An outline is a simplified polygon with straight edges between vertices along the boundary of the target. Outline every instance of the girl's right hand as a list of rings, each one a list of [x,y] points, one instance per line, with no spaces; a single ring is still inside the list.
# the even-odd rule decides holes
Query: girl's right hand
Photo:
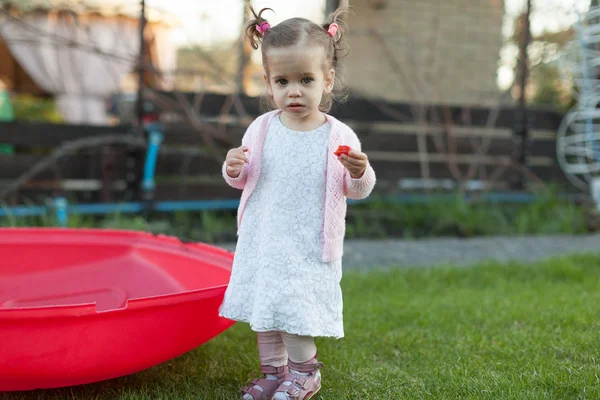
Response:
[[[228,175],[232,178],[237,178],[240,174],[243,168],[244,164],[248,162],[248,160],[245,154],[249,149],[245,146],[240,146],[242,147],[232,149],[228,151],[226,158],[226,171]]]

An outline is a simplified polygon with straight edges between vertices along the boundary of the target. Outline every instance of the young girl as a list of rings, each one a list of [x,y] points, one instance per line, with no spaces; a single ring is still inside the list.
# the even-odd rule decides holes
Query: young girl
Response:
[[[341,278],[343,245],[345,230],[346,198],[361,199],[369,196],[377,179],[355,133],[346,125],[327,114],[339,87],[338,61],[343,33],[336,22],[341,10],[330,15],[330,22],[322,26],[301,18],[289,19],[273,27],[262,17],[264,9],[247,24],[246,32],[254,49],[261,42],[267,92],[276,109],[257,118],[248,128],[242,140],[242,146],[228,151],[222,174],[228,185],[243,190],[238,211],[238,239],[231,277],[219,314],[227,318],[247,322],[257,334],[258,349],[263,376],[242,390],[243,399],[310,399],[321,389],[320,363],[317,359],[314,337],[343,337]],[[348,145],[352,150],[347,154],[335,155],[339,145]]]

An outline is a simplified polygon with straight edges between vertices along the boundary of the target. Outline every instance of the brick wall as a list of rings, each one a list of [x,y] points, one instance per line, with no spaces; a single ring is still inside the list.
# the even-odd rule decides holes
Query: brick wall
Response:
[[[503,44],[501,33],[504,11],[504,0],[349,0],[355,15],[348,15],[350,53],[345,59],[347,83],[352,90],[368,96],[378,96],[392,101],[429,102],[448,104],[490,105],[495,103],[498,93],[496,81],[500,50]],[[386,53],[386,47],[400,67],[396,68]],[[373,27],[380,32],[385,44],[373,32]]]

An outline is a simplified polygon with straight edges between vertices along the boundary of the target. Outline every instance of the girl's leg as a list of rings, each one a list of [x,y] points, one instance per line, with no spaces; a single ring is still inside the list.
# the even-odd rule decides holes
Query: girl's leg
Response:
[[[282,333],[278,331],[272,331],[270,332],[258,332],[257,335],[258,349],[261,365],[267,365],[277,367],[283,366],[287,364],[288,355],[286,351],[286,347],[282,337]]]
[[[259,355],[261,365],[260,369],[264,377],[253,380],[251,384],[242,390],[243,399],[248,400],[270,399],[273,394],[280,384],[288,371],[287,364],[288,358],[285,346],[281,336],[281,332],[275,331],[269,332],[257,332],[257,339]]]
[[[289,372],[273,396],[273,400],[286,400],[291,399],[304,400],[312,398],[321,388],[321,375],[319,369],[324,365],[316,359],[317,349],[313,337],[295,335],[282,333],[282,337],[287,349],[289,359],[288,362]]]
[[[301,336],[282,332],[281,335],[290,361],[297,363],[304,363],[316,357],[317,351],[314,338],[310,336]]]

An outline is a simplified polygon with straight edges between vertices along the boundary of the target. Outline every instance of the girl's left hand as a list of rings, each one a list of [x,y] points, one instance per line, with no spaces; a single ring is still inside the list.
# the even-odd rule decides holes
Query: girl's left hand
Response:
[[[362,152],[354,150],[351,150],[347,155],[343,154],[337,158],[344,166],[348,170],[350,174],[353,179],[358,179],[362,177],[365,171],[368,164],[368,158],[366,154]]]

